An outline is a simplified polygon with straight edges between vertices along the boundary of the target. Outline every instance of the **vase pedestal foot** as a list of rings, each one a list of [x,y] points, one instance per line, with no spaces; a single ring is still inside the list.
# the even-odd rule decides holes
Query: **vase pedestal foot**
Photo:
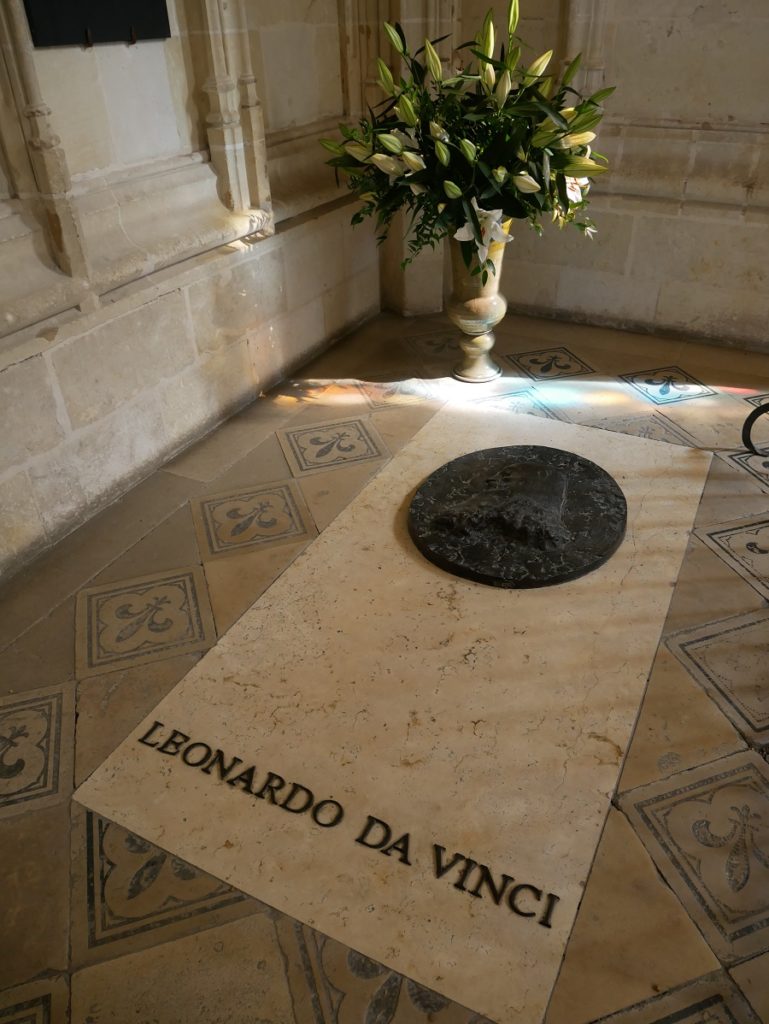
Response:
[[[490,331],[480,335],[463,337],[460,341],[460,346],[463,352],[463,358],[460,364],[453,371],[454,378],[464,382],[473,383],[484,383],[495,379],[501,375],[503,369],[489,356],[495,340],[493,333]]]

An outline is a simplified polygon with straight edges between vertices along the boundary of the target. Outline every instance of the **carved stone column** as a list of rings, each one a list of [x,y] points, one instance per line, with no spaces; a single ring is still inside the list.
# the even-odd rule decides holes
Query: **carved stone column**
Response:
[[[84,292],[83,306],[91,307],[99,302],[88,293],[90,273],[80,218],[71,193],[71,179],[61,140],[54,132],[50,120],[51,110],[42,97],[34,63],[34,50],[24,9],[21,0],[8,0],[4,7],[9,51],[11,80],[23,117],[23,129],[37,194],[30,197],[38,208],[43,222],[45,236],[53,258],[62,271],[78,280]]]

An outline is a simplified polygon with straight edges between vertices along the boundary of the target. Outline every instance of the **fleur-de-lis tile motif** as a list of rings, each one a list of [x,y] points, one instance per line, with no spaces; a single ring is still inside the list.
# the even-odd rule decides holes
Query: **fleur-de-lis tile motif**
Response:
[[[64,748],[62,737],[64,726],[71,726],[72,695],[60,689],[47,689],[20,697],[16,696],[0,701],[0,818],[24,810],[31,801],[39,808],[41,799],[50,804],[58,795],[63,763],[62,758],[67,752]]]
[[[78,643],[77,650],[78,672],[80,676],[90,675],[126,665],[152,661],[182,653],[205,649],[213,643],[215,638],[204,578],[198,566],[185,570],[156,574],[136,580],[86,589],[79,594],[77,616]]]
[[[644,396],[656,404],[662,405],[716,394],[715,390],[707,386],[676,365],[620,375],[621,379],[625,381]]]
[[[503,356],[506,360],[532,378],[540,380],[573,377],[593,373],[594,369],[569,350],[563,347],[556,347]]]
[[[422,380],[415,378],[410,379],[378,382],[379,381],[358,381],[357,386],[371,408],[376,410],[390,408],[394,406],[419,404],[428,400],[432,397],[429,388]]]
[[[294,470],[300,475],[381,458],[387,454],[387,449],[372,425],[359,419],[351,419],[278,432],[279,440]]]
[[[730,463],[739,469],[749,474],[762,485],[764,490],[769,490],[769,455],[765,454],[759,455],[745,451],[731,453],[727,458]]]
[[[769,948],[769,767],[757,754],[742,752],[628,793],[621,802],[668,883],[673,887],[723,963],[732,962]]]
[[[211,554],[219,554],[294,540],[308,533],[310,517],[294,483],[287,482],[257,487],[205,498],[200,501],[199,508],[204,543]]]
[[[87,816],[88,842],[88,881],[89,927],[88,946],[93,947],[118,940],[223,907],[246,898],[236,890],[117,825],[89,812]]]
[[[501,410],[512,413],[522,413],[555,420],[560,420],[568,422],[568,418],[562,411],[552,408],[544,403],[538,396],[532,387],[524,390],[505,394],[491,395],[475,400],[474,404]]]
[[[419,356],[449,356],[454,357],[461,352],[458,333],[450,328],[433,333],[405,339],[406,346],[410,351]]]
[[[766,640],[769,627],[769,614],[765,609],[707,624],[703,626],[681,631],[667,638],[667,645],[698,683],[704,688],[741,733],[757,745],[769,745],[769,683],[766,672]]]
[[[769,599],[769,519],[765,516],[757,516],[708,529],[695,531],[700,538],[707,545],[763,596]]]

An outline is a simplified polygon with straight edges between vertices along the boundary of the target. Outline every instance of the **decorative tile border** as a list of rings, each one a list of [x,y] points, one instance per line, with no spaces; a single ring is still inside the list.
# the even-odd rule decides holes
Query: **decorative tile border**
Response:
[[[704,688],[741,733],[754,744],[769,745],[769,684],[766,671],[767,641],[769,637],[769,611],[762,610],[718,621],[671,635],[667,639],[667,645],[694,678]]]
[[[49,994],[45,994],[24,1002],[6,1007],[0,1007],[0,1024],[52,1024],[51,1005],[51,998]]]
[[[72,690],[58,686],[0,700],[0,819],[30,809],[41,809],[68,797],[71,790],[74,716]]]
[[[738,991],[725,972],[721,971],[706,976],[673,991],[652,998],[620,1012],[602,1018],[593,1024],[761,1024],[744,998]]]
[[[473,404],[491,407],[510,413],[522,413],[565,422],[570,422],[565,413],[560,410],[556,410],[549,406],[538,396],[534,387],[503,394],[494,394],[473,400]]]
[[[86,817],[87,839],[87,876],[88,946],[92,948],[119,941],[247,900],[245,895],[110,821],[89,812]]]
[[[216,637],[204,576],[200,567],[196,566],[85,589],[78,594],[76,621],[76,664],[79,678],[133,665],[159,660],[179,654],[207,649],[215,643]]]
[[[348,419],[313,424],[307,427],[282,430],[277,435],[293,473],[299,476],[383,458],[389,456],[386,445],[372,424],[362,419]]]
[[[688,447],[697,447],[697,440],[681,427],[674,423],[662,413],[655,412],[647,416],[609,417],[591,421],[587,425],[649,439],[662,441]]]
[[[769,949],[769,767],[759,755],[749,752],[730,756],[624,794],[620,803],[665,879],[674,890],[722,963],[733,963]]]
[[[769,393],[764,393],[743,398],[745,401],[754,406],[760,406],[769,403]]]
[[[703,383],[678,366],[668,366],[649,370],[642,370],[627,374],[623,374],[619,377],[646,398],[659,406],[703,397],[717,395],[716,391]]]
[[[315,532],[311,517],[300,491],[292,480],[203,497],[193,504],[193,516],[201,547],[208,555],[214,556],[296,541]]]
[[[751,475],[761,485],[763,490],[769,491],[769,453],[762,455],[757,455],[743,450],[721,454],[730,464]]]
[[[703,529],[695,529],[695,534],[725,562],[765,598],[769,600],[769,515],[759,515]]]
[[[503,355],[503,359],[535,380],[548,380],[574,377],[594,373],[594,369],[565,347],[552,347],[526,352]]]
[[[420,404],[434,397],[427,383],[419,378],[409,378],[401,380],[368,380],[356,382],[357,389],[361,392],[369,407],[373,410],[389,409],[395,406]]]

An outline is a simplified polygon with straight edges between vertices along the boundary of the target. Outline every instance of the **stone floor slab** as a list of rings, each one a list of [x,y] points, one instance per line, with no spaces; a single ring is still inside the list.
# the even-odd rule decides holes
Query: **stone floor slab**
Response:
[[[681,988],[652,999],[617,1014],[602,1018],[594,1024],[762,1024],[723,971],[699,979]]]
[[[769,1022],[769,952],[732,967],[730,972],[732,977],[753,1008],[762,1024]]]
[[[717,525],[706,529],[696,530],[697,536],[765,598],[769,600],[769,514],[764,514]]]
[[[197,666],[79,792],[78,799],[129,829],[419,983],[495,1020],[539,1024],[560,962],[638,707],[710,457],[681,447],[525,416],[496,417],[466,408],[439,412]],[[512,441],[561,446],[594,459],[616,477],[629,502],[628,538],[611,560],[593,575],[544,591],[501,591],[447,576],[418,555],[406,536],[407,497],[429,472],[453,456]]]

